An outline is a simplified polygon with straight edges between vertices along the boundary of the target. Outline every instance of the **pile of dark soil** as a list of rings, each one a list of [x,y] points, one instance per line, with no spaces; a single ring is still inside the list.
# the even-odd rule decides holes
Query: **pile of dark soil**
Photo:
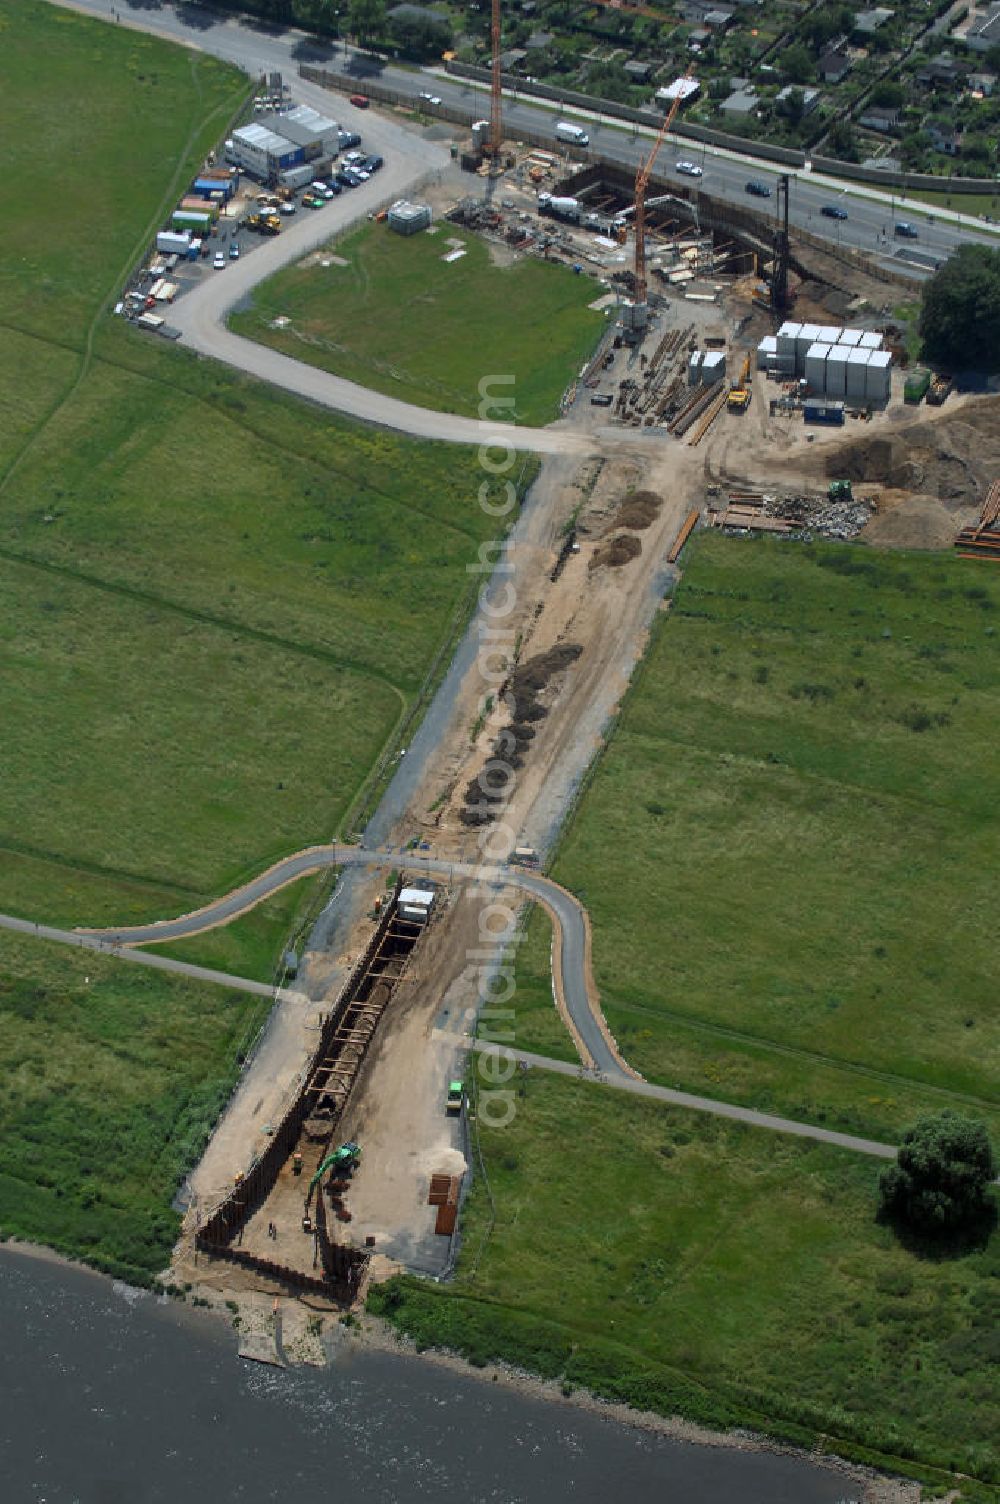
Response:
[[[471,781],[465,791],[461,819],[464,824],[475,827],[491,823],[502,812],[511,791],[511,771],[523,767],[525,751],[535,736],[533,724],[549,713],[538,697],[554,677],[569,667],[582,654],[582,646],[565,642],[518,665],[498,693],[512,707],[511,724],[499,734],[491,750],[489,761],[479,776]]]
[[[933,497],[952,509],[979,504],[993,479],[1000,473],[1000,403],[990,398],[967,405],[936,421],[921,420],[907,427],[905,433],[862,437],[838,448],[826,457],[826,473]]]
[[[637,531],[647,528],[657,519],[664,499],[656,493],[646,490],[639,490],[627,497],[618,512],[617,521],[619,526]]]
[[[592,571],[604,565],[611,567],[621,567],[641,554],[642,548],[640,540],[628,534],[619,534],[602,544],[591,557],[588,568]]]

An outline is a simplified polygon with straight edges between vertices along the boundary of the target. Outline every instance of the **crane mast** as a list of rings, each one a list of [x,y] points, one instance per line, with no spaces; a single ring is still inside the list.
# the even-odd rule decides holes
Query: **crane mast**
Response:
[[[645,238],[646,192],[659,151],[679,109],[684,94],[678,93],[671,104],[647,158],[640,164],[635,181],[635,246],[634,275],[635,293],[634,298],[636,329],[645,324],[647,292]],[[694,67],[689,67],[684,77],[690,79]]]

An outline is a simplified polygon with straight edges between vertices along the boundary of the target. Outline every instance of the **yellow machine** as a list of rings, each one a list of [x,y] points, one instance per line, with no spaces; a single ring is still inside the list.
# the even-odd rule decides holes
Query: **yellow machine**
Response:
[[[727,401],[727,410],[731,412],[745,412],[750,405],[751,397],[751,358],[748,352],[745,356],[739,377],[734,382],[728,394]]]

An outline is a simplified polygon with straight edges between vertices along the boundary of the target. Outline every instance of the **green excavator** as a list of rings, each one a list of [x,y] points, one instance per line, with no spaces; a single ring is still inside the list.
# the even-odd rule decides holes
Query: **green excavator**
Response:
[[[327,1171],[337,1171],[347,1174],[354,1173],[361,1161],[361,1146],[352,1140],[341,1144],[338,1148],[323,1159],[309,1183],[306,1199],[306,1208],[310,1204],[313,1192]]]

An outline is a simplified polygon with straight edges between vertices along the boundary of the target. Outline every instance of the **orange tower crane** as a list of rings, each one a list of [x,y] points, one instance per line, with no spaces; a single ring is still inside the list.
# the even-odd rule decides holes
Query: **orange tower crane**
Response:
[[[503,137],[501,62],[501,27],[500,0],[492,0],[491,25],[491,49],[492,55],[491,84],[490,151],[493,172],[498,171]]]
[[[645,308],[647,296],[645,239],[645,198],[652,171],[664,139],[673,122],[683,98],[683,92],[678,92],[670,106],[647,158],[640,164],[635,180],[635,250],[634,273],[635,290],[634,301],[636,309]],[[685,80],[692,78],[693,64],[684,75]],[[640,321],[644,319],[644,314],[637,314]]]

